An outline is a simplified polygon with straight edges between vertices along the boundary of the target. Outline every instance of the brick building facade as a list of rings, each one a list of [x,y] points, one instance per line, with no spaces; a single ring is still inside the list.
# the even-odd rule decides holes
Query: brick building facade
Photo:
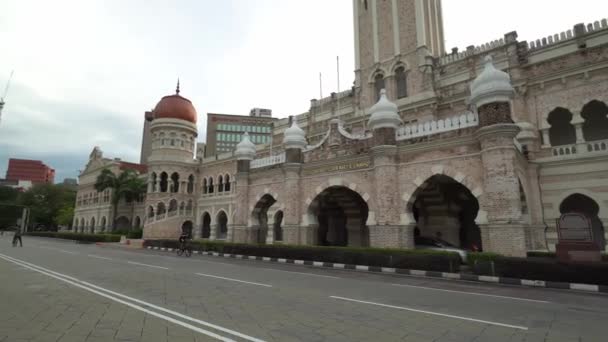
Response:
[[[144,238],[176,238],[182,230],[190,230],[196,238],[242,242],[414,248],[414,236],[436,236],[461,247],[521,256],[528,250],[553,250],[556,242],[555,221],[563,212],[582,211],[597,222],[608,223],[608,23],[605,19],[588,25],[579,24],[567,31],[531,42],[519,41],[514,31],[491,43],[448,53],[444,51],[440,0],[367,1],[354,0],[356,80],[353,89],[312,101],[308,112],[275,122],[273,134],[275,146],[255,146],[244,136],[234,152],[206,158],[194,156],[191,139],[196,136],[196,114],[193,106],[174,105],[172,113],[157,114],[151,124],[152,143],[148,166],[149,191],[145,203]],[[186,140],[186,147],[173,146],[167,138],[173,134]],[[606,232],[598,224],[597,243],[605,245]]]

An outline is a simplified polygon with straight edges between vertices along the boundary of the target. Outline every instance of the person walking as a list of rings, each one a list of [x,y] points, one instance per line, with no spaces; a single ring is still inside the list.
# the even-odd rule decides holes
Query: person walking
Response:
[[[12,243],[13,247],[16,247],[17,243],[17,240],[19,240],[20,247],[23,247],[22,240],[21,229],[17,229],[13,237],[13,241]]]

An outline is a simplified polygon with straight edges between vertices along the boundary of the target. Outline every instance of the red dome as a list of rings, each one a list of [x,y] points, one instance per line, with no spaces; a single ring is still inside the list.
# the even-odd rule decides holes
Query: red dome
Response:
[[[185,120],[190,122],[196,124],[197,120],[197,113],[190,100],[189,100],[177,94],[163,97],[154,109],[154,114],[155,118],[168,118]]]

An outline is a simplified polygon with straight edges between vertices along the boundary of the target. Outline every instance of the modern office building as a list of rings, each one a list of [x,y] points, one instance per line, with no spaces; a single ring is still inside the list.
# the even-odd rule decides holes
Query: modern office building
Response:
[[[36,160],[16,159],[12,158],[9,161],[6,175],[6,179],[10,181],[30,181],[34,184],[45,183],[54,183],[55,170],[46,165],[42,161]]]
[[[247,116],[207,113],[207,135],[205,156],[207,157],[234,151],[235,147],[241,140],[242,135],[248,131],[251,141],[256,145],[271,144],[271,134],[273,127],[273,123],[277,120],[269,116]]]

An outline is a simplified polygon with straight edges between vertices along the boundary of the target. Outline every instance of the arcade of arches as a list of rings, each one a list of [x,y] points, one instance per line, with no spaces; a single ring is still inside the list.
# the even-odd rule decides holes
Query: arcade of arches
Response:
[[[599,211],[599,205],[594,200],[583,194],[576,193],[569,196],[561,202],[559,209],[561,214],[572,213],[582,213],[591,221],[593,234],[593,240],[602,250],[606,243],[605,232],[602,222],[598,217]]]

